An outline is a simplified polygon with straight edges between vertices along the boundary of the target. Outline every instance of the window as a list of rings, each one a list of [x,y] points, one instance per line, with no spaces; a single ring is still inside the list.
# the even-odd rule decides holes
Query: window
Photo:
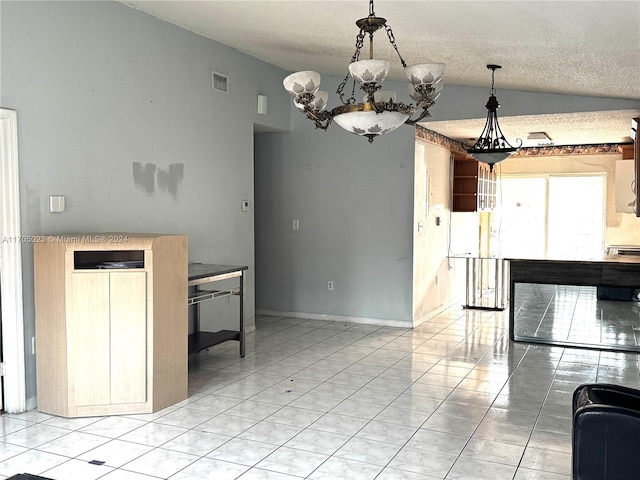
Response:
[[[498,189],[499,199],[492,226],[492,252],[495,256],[517,258],[588,258],[602,254],[604,239],[605,175],[547,175],[545,176],[505,176],[500,179]]]

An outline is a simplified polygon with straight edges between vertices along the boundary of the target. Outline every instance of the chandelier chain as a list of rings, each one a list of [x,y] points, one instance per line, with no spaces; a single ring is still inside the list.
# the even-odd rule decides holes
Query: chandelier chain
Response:
[[[360,52],[364,44],[365,31],[362,28],[356,38],[356,49],[351,59],[351,63],[358,61],[360,56]]]
[[[494,85],[495,69],[492,69],[492,79],[491,84],[490,95],[495,96],[496,92]]]
[[[403,67],[404,68],[408,67],[405,61],[401,55],[396,44],[394,35],[390,26],[386,24],[385,25],[384,27],[387,33],[388,38],[391,44],[395,50],[398,56]]]
[[[345,102],[344,95],[344,90],[349,80],[350,75],[348,72],[343,80],[339,85],[336,92],[339,96],[342,103],[345,104],[350,104],[355,103],[355,83],[352,89],[351,95]],[[351,59],[350,63],[353,63],[359,60],[361,48],[363,47],[364,43],[365,31],[361,28],[356,38],[355,51]]]

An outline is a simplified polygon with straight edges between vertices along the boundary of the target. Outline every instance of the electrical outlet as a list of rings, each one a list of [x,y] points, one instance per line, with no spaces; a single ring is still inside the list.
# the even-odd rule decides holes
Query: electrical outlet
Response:
[[[329,291],[333,291],[334,289],[334,282],[332,281],[328,281],[327,284],[327,288]]]

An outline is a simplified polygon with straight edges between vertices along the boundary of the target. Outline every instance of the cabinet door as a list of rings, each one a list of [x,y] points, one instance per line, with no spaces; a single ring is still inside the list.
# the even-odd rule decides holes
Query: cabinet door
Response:
[[[78,406],[110,404],[110,362],[109,275],[104,273],[86,272],[88,273],[72,273],[71,278],[67,322],[69,377],[69,384],[71,404]]]
[[[110,345],[111,387],[110,404],[146,402],[147,397],[147,358],[146,297],[146,272],[111,272],[110,277]]]
[[[70,387],[75,406],[86,406],[146,402],[146,366],[146,272],[86,272],[88,273],[72,273],[68,322]]]

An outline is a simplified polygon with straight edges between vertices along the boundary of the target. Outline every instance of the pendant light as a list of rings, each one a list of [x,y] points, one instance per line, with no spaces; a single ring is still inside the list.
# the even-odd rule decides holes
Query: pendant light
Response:
[[[489,99],[486,105],[488,111],[486,123],[480,136],[472,148],[466,151],[477,160],[489,164],[491,172],[493,170],[493,166],[497,163],[507,158],[518,150],[522,144],[522,140],[518,139],[520,143],[517,147],[513,147],[505,138],[498,123],[497,110],[500,106],[495,95],[494,79],[495,71],[501,68],[501,65],[489,64],[486,68],[492,71],[492,77],[490,95]]]

